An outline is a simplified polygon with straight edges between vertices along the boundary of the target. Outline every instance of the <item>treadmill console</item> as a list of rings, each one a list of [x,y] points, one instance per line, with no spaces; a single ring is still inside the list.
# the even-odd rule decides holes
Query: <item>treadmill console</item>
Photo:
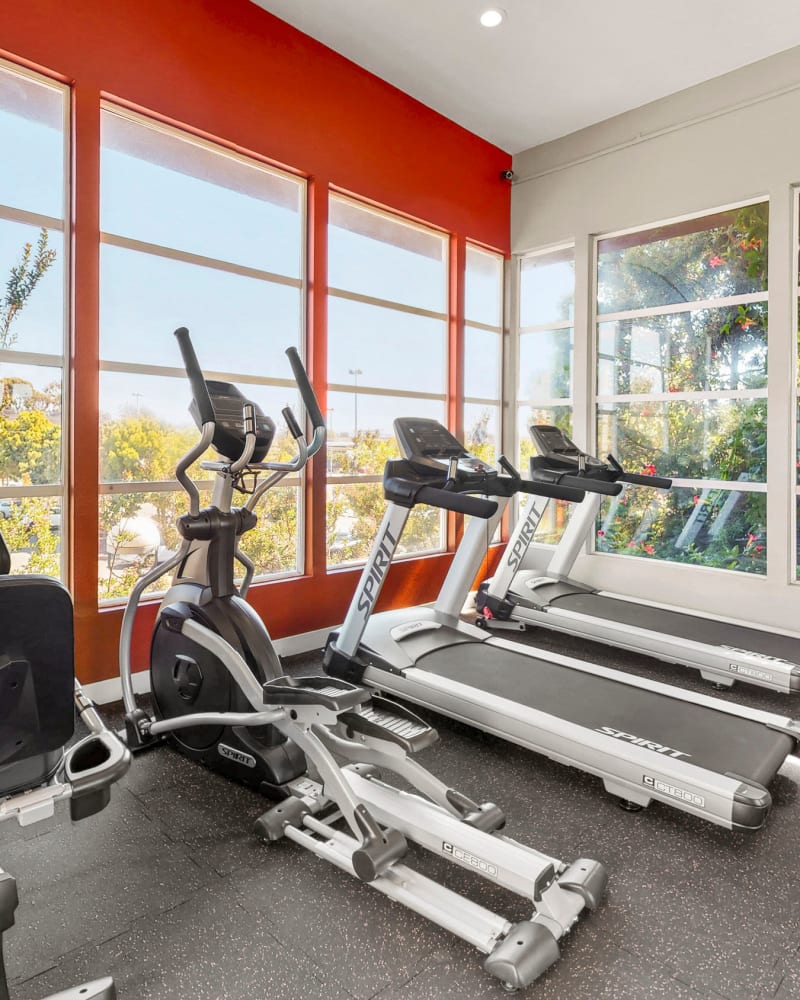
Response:
[[[456,465],[454,478],[461,484],[477,479],[496,478],[498,474],[494,468],[467,451],[461,442],[436,420],[411,418],[397,418],[394,422],[394,431],[404,458],[423,474],[433,472],[447,476],[451,473],[452,465]]]
[[[531,437],[540,455],[531,460],[532,464],[543,465],[549,468],[570,471],[580,468],[599,471],[606,468],[606,464],[599,459],[582,451],[564,433],[560,428],[549,425],[533,425],[529,428]]]

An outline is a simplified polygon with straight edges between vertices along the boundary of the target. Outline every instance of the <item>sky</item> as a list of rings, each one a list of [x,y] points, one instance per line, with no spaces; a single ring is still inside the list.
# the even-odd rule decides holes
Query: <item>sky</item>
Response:
[[[286,380],[292,376],[283,350],[291,345],[302,349],[302,185],[293,178],[277,176],[153,131],[134,128],[110,113],[104,117],[105,144],[101,161],[101,229],[108,233],[280,275],[288,282],[279,283],[106,244],[101,247],[100,361],[182,367],[172,330],[183,324],[190,329],[202,365],[207,370]],[[353,392],[331,392],[328,404],[334,432],[353,435],[357,409],[359,429],[376,428],[388,434],[395,414],[445,417],[442,400],[381,398],[369,389],[400,389],[442,396],[446,379],[446,320],[331,296],[329,300],[329,383],[358,387],[358,403]],[[439,314],[447,311],[446,238],[426,236],[442,253],[415,252],[334,224],[329,229],[329,285]],[[18,155],[0,158],[0,204],[60,217],[63,211],[63,150],[58,130],[49,124],[0,111],[0,148],[15,148]],[[105,371],[101,376],[101,411],[111,418],[146,409],[171,425],[188,426],[188,393],[178,390],[172,378]],[[64,251],[62,234],[52,233],[49,241],[59,256],[31,296],[16,326],[19,349],[59,354],[63,327]],[[499,398],[499,336],[468,327],[467,395]],[[468,319],[499,324],[501,280],[482,255],[471,258],[466,293]],[[23,244],[38,237],[38,228],[0,219],[0,275],[18,261]],[[252,390],[255,398],[277,411],[298,398],[288,387]],[[188,156],[192,173],[160,166],[133,154],[136,141],[154,157],[175,166]]]

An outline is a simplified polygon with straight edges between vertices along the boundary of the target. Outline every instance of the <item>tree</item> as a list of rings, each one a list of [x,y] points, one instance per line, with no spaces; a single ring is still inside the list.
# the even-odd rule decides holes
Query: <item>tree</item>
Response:
[[[17,336],[11,328],[37,284],[56,259],[56,251],[48,248],[48,231],[42,227],[36,245],[35,252],[31,243],[26,243],[23,248],[21,259],[11,270],[4,295],[0,301],[0,349],[8,349],[16,343]]]
[[[599,265],[600,363],[613,393],[641,394],[764,388],[767,376],[767,305],[765,301],[657,315],[602,324],[602,313],[708,300],[767,290],[767,205],[760,204],[734,212],[716,226],[605,252],[601,251]],[[611,405],[597,416],[600,450],[615,452],[632,471],[648,471],[683,479],[766,480],[766,400],[639,400]],[[765,495],[756,492],[683,488],[655,496],[649,491],[633,491],[615,506],[613,518],[600,518],[598,544],[599,549],[764,573]],[[694,516],[695,531],[684,533],[684,525]]]

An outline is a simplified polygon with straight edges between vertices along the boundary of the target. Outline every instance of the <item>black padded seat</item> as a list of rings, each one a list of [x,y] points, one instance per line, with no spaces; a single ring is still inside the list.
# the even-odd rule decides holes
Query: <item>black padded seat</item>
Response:
[[[46,782],[61,762],[64,747],[74,733],[74,659],[72,602],[68,592],[59,582],[44,576],[2,576],[0,582],[0,796]]]

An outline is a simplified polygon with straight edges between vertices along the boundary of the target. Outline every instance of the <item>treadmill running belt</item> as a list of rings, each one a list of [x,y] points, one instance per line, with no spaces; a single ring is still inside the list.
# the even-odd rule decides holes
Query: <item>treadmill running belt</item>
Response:
[[[764,725],[618,681],[506,649],[489,641],[439,648],[418,659],[415,667],[597,731],[607,726],[688,754],[680,759],[722,774],[731,773],[767,786],[796,743],[791,736],[771,730]]]
[[[800,641],[791,637],[755,629],[707,619],[686,613],[662,609],[588,592],[576,592],[554,598],[550,603],[552,607],[609,621],[633,626],[668,635],[714,646],[725,646],[760,653],[796,664],[800,663]]]

